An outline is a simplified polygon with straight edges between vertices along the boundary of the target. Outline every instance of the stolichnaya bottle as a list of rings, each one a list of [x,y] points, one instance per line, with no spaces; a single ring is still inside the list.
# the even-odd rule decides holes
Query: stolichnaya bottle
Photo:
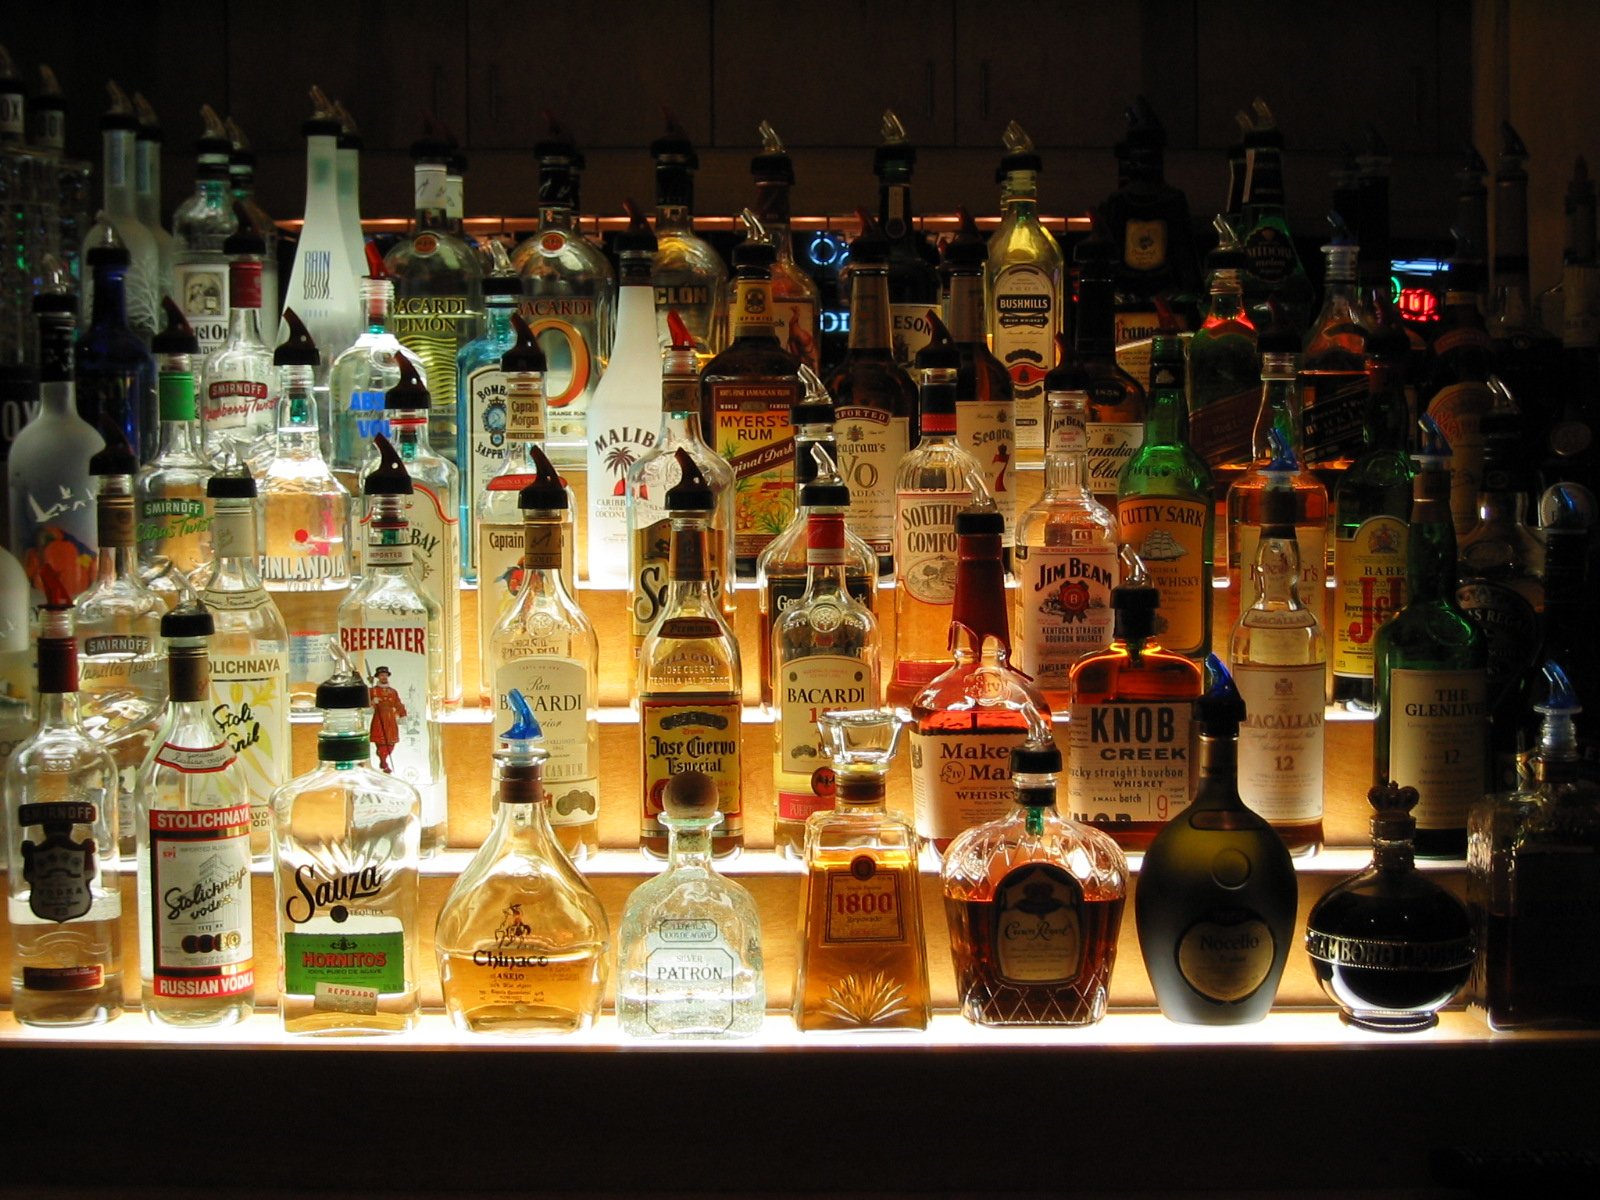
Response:
[[[1198,750],[1195,800],[1156,835],[1144,856],[1134,900],[1140,947],[1162,1013],[1175,1022],[1215,1025],[1244,1024],[1264,1018],[1276,995],[1294,932],[1298,887],[1292,860],[1279,835],[1242,801],[1237,784],[1238,750],[1247,707],[1224,669],[1193,708]]]
[[[923,930],[918,867],[919,840],[910,822],[886,809],[887,775],[904,726],[901,715],[872,708],[824,712],[815,721],[834,778],[834,806],[814,812],[805,823],[802,913],[792,1010],[801,1031],[925,1029],[931,1019],[932,1003]]]
[[[757,1032],[764,1022],[766,1002],[759,910],[753,896],[741,884],[718,873],[712,862],[712,834],[722,819],[716,789],[704,775],[677,776],[664,790],[659,820],[668,832],[667,865],[660,874],[638,886],[627,899],[618,940],[617,1018],[624,1033],[634,1037],[683,1038],[737,1038]]]
[[[251,878],[251,805],[238,765],[238,755],[213,713],[208,643],[214,630],[212,616],[204,606],[190,601],[163,616],[160,628],[168,649],[169,701],[151,753],[140,769],[135,789],[142,1007],[152,1023],[188,1027],[227,1025],[246,1019],[253,1011],[255,991]]]
[[[603,906],[558,843],[548,816],[549,801],[543,776],[547,755],[537,742],[541,729],[518,689],[508,692],[508,709],[516,715],[513,725],[500,734],[494,753],[495,813],[490,832],[453,887],[441,909],[434,939],[446,1011],[455,1027],[471,1033],[518,1034],[568,1033],[588,1028],[598,1019],[609,961],[610,928]]]

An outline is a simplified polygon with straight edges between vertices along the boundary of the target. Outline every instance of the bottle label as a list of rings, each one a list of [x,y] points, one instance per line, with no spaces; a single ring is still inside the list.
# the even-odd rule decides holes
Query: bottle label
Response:
[[[1514,587],[1486,579],[1472,579],[1459,584],[1456,593],[1457,605],[1483,629],[1488,652],[1488,680],[1490,693],[1498,699],[1534,665],[1540,650],[1542,633],[1539,617],[1529,599]]]
[[[596,409],[590,412],[592,432],[588,450],[588,539],[591,579],[625,576],[627,551],[627,471],[656,445],[658,429],[641,426],[615,426],[600,428],[595,423],[603,418],[602,412]]]
[[[1011,780],[1010,757],[1012,750],[1026,739],[1024,729],[1010,731],[927,734],[913,728],[910,737],[914,822],[918,835],[928,839],[951,840],[967,829],[1004,816],[1014,803],[1014,788]]]
[[[236,557],[256,558],[257,539],[255,505],[242,510],[217,508],[211,524],[212,547],[215,558]],[[207,591],[203,598],[208,607],[234,609],[255,608],[267,602],[268,596],[264,590],[242,592],[220,591]]]
[[[391,426],[385,414],[387,402],[386,394],[383,390],[355,389],[343,401],[343,411],[338,413],[335,421],[334,438],[336,449],[336,460],[343,465],[359,466],[372,440],[379,434],[392,438]]]
[[[715,1032],[728,1030],[734,1022],[734,987],[738,961],[727,945],[717,924],[710,919],[662,918],[646,934],[644,1022],[657,1034],[682,1031]]]
[[[262,648],[243,656],[212,654],[211,661],[213,714],[237,758],[240,780],[250,796],[252,830],[259,836],[271,831],[270,795],[290,777],[290,735],[288,717],[288,664],[284,652]]]
[[[1147,272],[1159,270],[1165,265],[1167,256],[1168,234],[1166,221],[1158,219],[1128,219],[1125,225],[1123,252],[1123,262],[1130,270]]]
[[[916,354],[931,341],[933,332],[929,312],[938,308],[939,303],[935,302],[891,303],[892,345],[895,361],[904,368],[909,370],[915,367]]]
[[[1236,1003],[1255,993],[1270,976],[1276,950],[1275,940],[1269,927],[1258,915],[1248,910],[1231,909],[1212,912],[1190,926],[1179,940],[1176,957],[1179,970],[1186,983],[1201,996],[1220,1003]]]
[[[823,944],[899,943],[906,939],[901,886],[906,872],[894,869],[882,870],[870,854],[854,856],[848,868],[826,870],[825,875],[826,907],[827,915],[822,937]]]
[[[31,490],[12,493],[12,517],[15,540],[13,547],[33,590],[42,597],[44,590],[41,569],[50,564],[69,593],[75,596],[87,589],[95,578],[97,564],[95,524],[93,519],[94,497],[83,490],[61,495],[62,484],[51,481],[43,495]],[[13,481],[21,474],[22,464],[14,460],[9,464]]]
[[[430,694],[430,657],[442,654],[442,648],[429,645],[429,631],[425,622],[401,619],[390,622],[340,626],[339,641],[368,686],[371,713],[369,735],[377,769],[413,785],[421,796],[421,816],[424,829],[444,822],[446,786],[439,758],[438,731],[429,720],[430,706],[443,700]]]
[[[153,958],[152,989],[157,997],[196,999],[233,997],[254,989],[250,864],[251,813],[248,804],[221,808],[179,810],[153,809],[149,812],[149,895]]]
[[[155,651],[156,639],[139,634],[113,634],[109,635],[90,635],[82,640],[78,654],[80,691],[88,698],[105,696],[110,693],[130,693],[151,700],[158,700],[165,692],[163,656]]]
[[[139,503],[136,536],[141,548],[160,548],[166,544],[199,537],[209,530],[212,522],[203,499],[173,496],[145,500]]]
[[[368,564],[388,566],[409,565],[411,577],[420,590],[440,607],[446,655],[453,655],[460,645],[459,518],[432,487],[414,481],[412,495],[404,499],[403,506],[407,519],[409,543],[396,547],[380,547],[370,544],[371,510],[362,516],[355,545],[366,545],[365,553],[353,564],[353,573],[360,574],[363,560]]]
[[[734,468],[737,480],[734,520],[735,553],[738,559],[753,559],[792,519],[795,500],[793,482],[794,444],[790,414],[800,398],[799,380],[763,382],[736,379],[710,385],[712,424],[709,441],[715,451],[727,459]]]
[[[199,343],[201,358],[208,356],[220,348],[227,339],[229,323],[229,269],[226,262],[179,264],[174,269],[176,293],[182,310]]]
[[[740,836],[743,832],[741,756],[741,697],[736,693],[673,694],[640,697],[641,753],[643,768],[643,836],[663,839],[667,833],[659,821],[665,789],[676,778],[695,775],[709,779],[716,790],[723,821],[717,832],[717,837]]]
[[[1206,551],[1211,505],[1202,500],[1132,496],[1119,500],[1116,509],[1120,540],[1132,546],[1145,564],[1152,585],[1161,592],[1155,627],[1161,645],[1181,653],[1206,649],[1210,643],[1207,616],[1208,591],[1212,585]]]
[[[775,691],[778,707],[779,771],[778,816],[780,820],[803,821],[815,812],[830,810],[834,805],[834,774],[815,722],[823,713],[834,710],[859,709],[875,706],[879,699],[871,666],[858,659],[840,655],[816,654],[789,660],[780,665]],[[792,786],[794,776],[808,781],[803,790]]]
[[[1304,606],[1320,616],[1324,610],[1323,598],[1326,582],[1326,526],[1321,524],[1296,525],[1295,540],[1299,558],[1299,578],[1297,593]],[[1232,527],[1239,540],[1237,564],[1240,587],[1240,612],[1254,605],[1259,597],[1253,568],[1259,547],[1261,530],[1260,525],[1241,523]]]
[[[993,287],[993,352],[1010,375],[1015,402],[1032,404],[1033,416],[1040,417],[1045,375],[1055,366],[1055,337],[1060,328],[1055,284],[1049,273],[1030,263],[1005,266],[995,276]],[[1042,421],[1022,431],[1019,421],[1019,434],[1042,445]]]
[[[24,134],[24,100],[22,92],[8,81],[8,85],[4,91],[0,93],[0,133],[20,141]]]
[[[1370,380],[1364,372],[1309,372],[1301,375],[1303,426],[1303,463],[1310,466],[1351,460],[1363,454],[1367,403],[1371,390]]]
[[[1249,462],[1251,458],[1251,438],[1260,400],[1260,386],[1247,388],[1195,402],[1190,415],[1189,440],[1192,447],[1211,468]]]
[[[406,991],[404,935],[400,929],[384,932],[343,932],[316,934],[286,932],[283,936],[284,991],[290,995],[314,996],[317,1011],[376,1013],[379,995]]]
[[[863,406],[844,406],[836,409],[835,420],[839,471],[850,491],[849,525],[880,557],[894,552],[895,484],[898,467],[909,447],[909,419],[892,417],[880,410]]]
[[[779,297],[775,295],[773,299],[773,329],[781,345],[790,353],[815,370],[819,369],[819,345],[816,331],[817,317],[817,305],[808,297]]]
[[[467,461],[461,464],[466,495],[476,498],[483,494],[489,480],[502,470],[507,450],[508,434],[507,391],[506,376],[496,364],[471,371],[464,382],[468,399]],[[477,559],[477,550],[474,546],[474,566]]]
[[[670,562],[671,524],[653,495],[647,499],[635,497],[637,527],[633,530],[633,548],[631,563],[634,573],[630,597],[631,630],[635,641],[635,657],[638,643],[649,632],[664,607]],[[721,531],[710,530],[711,537],[716,537]]]
[[[1389,731],[1388,777],[1398,785],[1416,787],[1420,796],[1413,813],[1419,830],[1463,829],[1469,806],[1487,793],[1488,727],[1487,679],[1483,670],[1420,670],[1395,668],[1390,671],[1387,704]]]
[[[478,585],[480,662],[488,662],[492,630],[511,608],[521,590],[524,576],[524,528],[522,523],[486,523],[479,524],[478,563]]]
[[[1450,511],[1458,539],[1471,530],[1478,520],[1477,501],[1484,474],[1485,444],[1481,428],[1481,418],[1492,410],[1494,398],[1486,383],[1464,382],[1443,387],[1428,404],[1427,413],[1434,419],[1451,451],[1450,464]]]
[[[210,747],[185,747],[166,741],[156,751],[154,758],[156,762],[184,774],[209,774],[223,771],[236,760],[236,755],[227,740]]]
[[[1349,538],[1338,538],[1335,543],[1335,578],[1332,669],[1335,675],[1369,679],[1374,677],[1374,640],[1378,629],[1407,604],[1408,592],[1406,565],[1409,523],[1395,516],[1376,516],[1363,521]]]
[[[585,401],[598,379],[595,350],[598,332],[594,298],[590,297],[553,296],[523,298],[521,311],[546,358],[545,389],[551,422],[558,435],[583,434],[581,419],[586,409]]]
[[[1013,430],[1013,405],[1005,402],[963,401],[956,405],[957,440],[977,461],[986,487],[1004,519],[1003,544],[1009,546],[1013,542],[1016,513],[1016,493],[1011,471],[1015,438],[1022,435],[1022,420],[1017,421],[1017,429]],[[1042,420],[1033,426],[1035,447],[1042,445]],[[1042,399],[1035,403],[1035,408],[1042,408]],[[1042,398],[1042,385],[1037,391]]]
[[[923,604],[953,605],[957,570],[955,519],[958,512],[970,504],[971,496],[967,491],[899,491],[896,497],[895,562],[899,587],[905,588],[909,596]]]
[[[1093,544],[1106,535],[1099,528],[1068,528],[1068,546],[1016,546],[1015,555],[1021,612],[1018,662],[1039,688],[1067,691],[1070,667],[1084,654],[1104,649],[1110,643],[1113,631],[1111,591],[1119,579],[1116,549]],[[1071,540],[1082,540],[1082,549],[1072,549]]]
[[[543,732],[543,743],[550,755],[543,773],[549,804],[549,815],[552,825],[580,825],[595,822],[598,810],[598,729],[588,667],[579,660],[560,656],[553,646],[533,644],[512,646],[494,674],[495,729],[507,728],[512,718],[508,694],[513,689],[520,691],[535,715]]]
[[[1249,808],[1270,822],[1308,822],[1321,819],[1323,808],[1325,677],[1324,663],[1308,665],[1282,666],[1235,664],[1232,674],[1248,715],[1239,732],[1237,776],[1239,794]]]
[[[24,966],[22,973],[22,987],[28,991],[61,992],[98,989],[104,985],[104,968],[100,963],[62,967],[46,967]]]
[[[248,379],[213,379],[207,378],[201,415],[209,444],[215,431],[254,428],[276,419],[271,416],[274,406],[270,398],[270,390],[267,382]]]
[[[992,910],[995,924],[992,942],[996,949],[996,972],[1004,982],[1021,985],[1061,986],[1070,984],[1080,976],[1086,949],[1082,932],[1083,893],[1080,884],[1063,869],[1054,864],[1031,862],[1007,872],[995,888]]]
[[[1306,943],[1308,955],[1314,960],[1331,964],[1383,971],[1430,972],[1457,971],[1471,966],[1474,960],[1474,946],[1470,938],[1427,941],[1354,937],[1346,937],[1308,929]]]
[[[1072,819],[1107,827],[1129,822],[1164,823],[1188,805],[1190,797],[1190,728],[1192,700],[1185,698],[1168,703],[1073,703],[1069,711],[1068,798]]]
[[[417,355],[423,364],[433,414],[448,413],[453,428],[457,406],[457,383],[456,360],[458,350],[476,335],[480,313],[470,310],[465,296],[396,296],[391,310],[390,330],[400,343]]]
[[[1247,271],[1253,282],[1271,287],[1279,284],[1288,278],[1298,264],[1297,256],[1290,238],[1285,232],[1270,224],[1260,224],[1246,236],[1243,248],[1247,263]]]
[[[1086,424],[1087,444],[1088,488],[1094,496],[1115,499],[1119,476],[1125,464],[1142,445],[1144,433],[1143,424],[1136,422],[1090,422]]]
[[[20,845],[24,879],[29,885],[29,910],[38,920],[63,923],[88,915],[93,902],[93,888],[99,874],[96,843],[92,833],[104,795],[98,792],[73,801],[22,804],[17,811],[17,825],[24,829],[40,828],[43,838],[24,837]],[[75,839],[73,831],[87,827],[84,836]],[[112,887],[110,895],[119,895]]]

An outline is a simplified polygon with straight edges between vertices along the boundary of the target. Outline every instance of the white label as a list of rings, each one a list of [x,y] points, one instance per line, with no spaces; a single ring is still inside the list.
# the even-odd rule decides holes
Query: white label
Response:
[[[249,796],[253,829],[259,834],[270,830],[271,814],[269,799],[274,789],[290,779],[290,737],[287,699],[289,682],[287,656],[280,650],[262,651],[245,656],[212,654],[211,659],[213,714],[238,758],[239,779]]]
[[[626,586],[629,548],[626,506],[626,472],[656,445],[658,430],[635,426],[597,427],[593,420],[600,415],[591,409],[591,433],[587,453],[589,578],[609,582],[614,586]]]
[[[1015,558],[1021,614],[1017,655],[1022,670],[1041,688],[1067,690],[1070,667],[1084,654],[1106,648],[1114,631],[1110,592],[1119,578],[1116,548],[1091,544],[1080,548],[1016,546]],[[1086,543],[1105,534],[1100,529],[1067,529],[1068,537],[1082,537]]]
[[[156,751],[155,761],[184,774],[209,774],[224,770],[234,761],[236,756],[230,745],[225,741],[209,747],[183,747],[167,741]]]
[[[585,664],[575,659],[540,654],[536,646],[513,648],[513,657],[499,666],[494,675],[495,729],[506,729],[513,718],[508,697],[512,689],[520,691],[538,719],[549,756],[544,772],[550,819],[553,825],[579,825],[596,821],[598,808],[598,725],[593,712],[595,699],[590,693],[589,675]]]
[[[1070,708],[1068,794],[1072,819],[1106,825],[1130,822],[1165,822],[1188,805],[1190,796],[1190,737],[1191,701],[1181,700],[1170,703],[1074,703]]]
[[[254,432],[267,432],[275,418],[270,386],[263,380],[236,378],[214,378],[206,377],[201,415],[207,435],[224,430],[248,429]]]
[[[895,481],[900,462],[908,449],[909,419],[891,417],[877,409],[847,405],[836,410],[834,427],[837,443],[840,473],[850,491],[849,526],[879,554],[891,553],[894,545]]]
[[[734,1016],[734,987],[738,961],[727,946],[715,921],[703,919],[662,919],[646,934],[645,1021],[654,1032],[716,1032],[730,1029]]]
[[[892,338],[892,348],[896,362],[908,370],[914,369],[917,352],[927,345],[932,337],[932,327],[928,314],[939,307],[938,300],[931,303],[891,304]]]
[[[1320,663],[1307,666],[1234,665],[1233,677],[1246,709],[1246,719],[1239,732],[1237,781],[1240,796],[1251,809],[1266,820],[1277,822],[1307,822],[1321,819],[1323,809],[1325,665]]]
[[[437,749],[432,743],[438,729],[428,721],[430,702],[430,687],[429,656],[440,648],[429,646],[426,623],[401,619],[393,622],[371,621],[339,628],[339,640],[369,688],[370,739],[377,769],[413,785],[421,796],[421,818],[424,829],[440,824],[445,816],[446,781],[436,765]]]
[[[953,605],[957,567],[956,514],[971,503],[970,493],[963,491],[937,492],[936,491],[897,492],[895,536],[895,564],[898,583],[913,598],[924,604]]]
[[[1033,264],[1017,264],[1002,268],[994,278],[991,320],[993,352],[1010,375],[1017,408],[1017,442],[1023,448],[1038,449],[1045,439],[1044,378],[1055,364],[1055,338],[1059,328],[1059,310],[1054,282],[1048,273]]]
[[[1269,927],[1253,913],[1238,912],[1235,919],[1218,919],[1224,914],[1212,914],[1190,926],[1181,937],[1177,949],[1177,964],[1185,981],[1200,995],[1222,1003],[1236,1002],[1253,994],[1269,977],[1275,953],[1275,941]]]
[[[1325,525],[1296,525],[1295,540],[1300,562],[1297,593],[1303,606],[1318,614],[1319,624],[1325,605],[1327,534]],[[1240,582],[1240,612],[1253,606],[1258,598],[1254,567],[1259,546],[1261,527],[1253,524],[1233,525],[1232,532],[1239,540],[1238,566]]]
[[[1120,423],[1088,422],[1086,426],[1087,442],[1088,488],[1096,497],[1115,496],[1117,492],[1117,482],[1123,467],[1143,442],[1144,430],[1142,423]]]
[[[956,404],[957,441],[977,460],[986,488],[1004,518],[1003,545],[1012,545],[1016,516],[1016,492],[1011,470],[1015,432],[1012,423],[1014,405],[1003,402],[962,401]]]
[[[914,730],[911,734],[912,791],[915,825],[918,835],[929,839],[950,840],[969,828],[1005,816],[1015,801],[1009,760],[1013,749],[1024,741],[1024,730],[1013,732],[955,733],[925,734]]]
[[[492,630],[510,609],[521,589],[523,575],[524,529],[522,523],[485,523],[478,525],[478,573],[479,643],[480,663],[488,667]]]
[[[1390,671],[1388,701],[1390,779],[1399,785],[1415,787],[1420,795],[1413,813],[1419,829],[1448,829],[1465,827],[1468,807],[1487,793],[1487,678],[1483,670],[1421,670],[1397,669]]]
[[[227,338],[229,322],[229,288],[228,267],[226,263],[179,264],[174,270],[178,302],[199,343],[201,356],[208,356],[223,345]]]
[[[779,782],[778,817],[787,820],[806,820],[813,812],[829,810],[835,805],[831,766],[816,725],[819,717],[827,711],[874,707],[879,701],[871,669],[860,660],[848,656],[816,654],[782,663],[774,690],[778,706],[779,775],[804,778],[806,785],[799,788]]]
[[[250,810],[246,804],[237,807],[181,810],[154,809],[149,812],[149,854],[153,993],[161,998],[198,999],[234,996],[254,989],[250,865]]]

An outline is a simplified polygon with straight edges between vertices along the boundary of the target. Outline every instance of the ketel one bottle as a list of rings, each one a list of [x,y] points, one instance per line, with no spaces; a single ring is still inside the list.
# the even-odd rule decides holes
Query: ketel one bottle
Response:
[[[215,627],[209,610],[189,602],[164,615],[160,627],[168,648],[169,702],[152,751],[140,769],[135,796],[142,1002],[147,1017],[154,1023],[192,1027],[231,1024],[250,1016],[254,1006],[253,924],[251,898],[251,806],[234,747],[216,717],[212,698],[208,644]]]

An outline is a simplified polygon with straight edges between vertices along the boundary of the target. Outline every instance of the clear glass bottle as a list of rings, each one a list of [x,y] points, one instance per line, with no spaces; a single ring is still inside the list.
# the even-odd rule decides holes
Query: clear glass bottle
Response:
[[[30,587],[20,562],[8,551],[0,550],[0,764],[22,740],[33,732],[37,725],[34,680],[35,645],[31,627]]]
[[[676,308],[693,335],[702,364],[721,352],[727,342],[728,274],[720,254],[693,230],[694,174],[700,164],[691,140],[669,112],[665,134],[651,143],[650,152],[655,164],[656,244],[651,280],[655,295],[658,345],[663,348],[671,344],[666,314]],[[617,339],[621,339],[621,314],[619,310]]]
[[[406,500],[415,490],[399,451],[381,434],[375,438],[381,463],[364,478],[363,493],[368,509],[368,545],[363,576],[338,607],[338,640],[367,686],[372,716],[370,738],[378,770],[409,782],[420,794],[420,854],[429,858],[444,847],[447,835],[447,782],[443,762],[443,731],[440,725],[446,692],[442,609],[414,576],[414,553]]]
[[[133,160],[134,202],[137,218],[155,240],[159,268],[159,279],[156,301],[173,292],[177,240],[163,227],[164,209],[162,198],[161,173],[164,137],[160,120],[153,107],[141,93],[135,92],[131,100],[138,123]]]
[[[908,820],[887,811],[888,774],[904,725],[900,715],[872,708],[819,712],[813,721],[834,780],[834,806],[814,812],[805,822],[802,915],[792,1008],[796,1025],[801,1031],[925,1029],[931,1019],[932,1001],[924,940],[918,867],[919,838]]]
[[[568,494],[548,457],[535,446],[529,451],[538,473],[517,497],[524,521],[522,583],[512,606],[492,631],[486,668],[492,687],[491,713],[496,721],[512,717],[512,695],[519,693],[539,719],[548,756],[543,775],[554,795],[549,819],[565,851],[577,862],[598,849],[599,754],[599,641],[594,627],[577,603],[562,574],[564,536],[570,528]]]
[[[736,1039],[759,1031],[764,1021],[766,1004],[759,908],[747,888],[717,872],[712,861],[713,833],[722,820],[716,788],[702,775],[688,775],[664,788],[659,819],[668,834],[667,865],[660,874],[638,886],[629,896],[618,938],[617,1018],[621,1029],[631,1037]]]
[[[1495,408],[1496,396],[1490,384],[1495,368],[1491,344],[1478,304],[1477,288],[1481,286],[1481,263],[1473,266],[1452,261],[1440,323],[1429,348],[1427,379],[1422,392],[1425,413],[1436,422],[1451,450],[1451,511],[1457,537],[1467,534],[1477,522],[1477,500],[1482,481],[1485,447],[1481,421]]]
[[[201,380],[201,417],[205,454],[218,462],[231,453],[260,475],[272,455],[276,423],[275,375],[272,350],[263,341],[263,319],[276,326],[278,313],[264,308],[267,245],[253,229],[240,229],[223,244],[228,261],[228,332],[223,344],[204,359]]]
[[[200,352],[208,355],[222,346],[228,333],[229,274],[225,243],[239,229],[228,180],[228,162],[233,147],[220,117],[208,104],[200,109],[205,131],[196,143],[196,184],[194,193],[179,205],[172,218],[175,255],[174,278],[175,298],[200,343]]]
[[[1303,461],[1331,491],[1340,476],[1362,452],[1365,409],[1370,386],[1366,368],[1367,333],[1362,320],[1365,313],[1356,286],[1358,247],[1337,222],[1332,242],[1322,247],[1326,262],[1323,304],[1306,333],[1299,370],[1300,420],[1304,450]]]
[[[369,458],[371,439],[378,433],[391,434],[385,414],[387,392],[401,382],[401,360],[407,360],[419,375],[426,377],[425,365],[413,350],[401,344],[389,328],[395,281],[386,276],[367,276],[360,280],[361,301],[365,317],[365,331],[333,360],[330,375],[330,398],[332,417],[332,450],[328,461],[334,475],[352,496],[359,494],[362,465]]]
[[[790,227],[790,190],[795,182],[792,161],[778,133],[767,121],[762,121],[757,130],[763,149],[751,159],[751,171],[756,187],[755,213],[770,237],[777,255],[772,268],[774,324],[779,343],[816,373],[821,370],[818,314],[821,304],[818,285],[794,259]]]
[[[462,348],[457,358],[457,396],[461,406],[456,457],[460,480],[461,578],[467,581],[477,580],[477,548],[472,517],[475,500],[504,465],[507,451],[506,426],[506,377],[500,366],[503,355],[515,345],[517,336],[511,320],[522,300],[523,281],[512,270],[501,243],[490,241],[490,253],[495,264],[484,279],[485,327],[479,336]],[[540,414],[538,441],[545,443],[544,414]]]
[[[279,787],[272,800],[281,1023],[286,1033],[337,1036],[402,1032],[415,1027],[420,1017],[417,952],[419,797],[412,785],[370,767],[368,690],[334,638],[329,642],[336,673],[317,687],[314,704],[324,713],[317,740],[317,767]]]
[[[167,325],[151,345],[158,357],[161,429],[158,453],[136,475],[137,532],[141,577],[170,610],[195,598],[193,588],[212,559],[210,517],[205,502],[205,487],[214,467],[201,450],[195,400],[195,379],[192,366],[199,344],[180,309],[167,297]]]
[[[934,333],[927,314],[939,308],[940,283],[935,264],[937,260],[923,232],[918,228],[910,191],[917,151],[895,111],[886,108],[880,122],[881,143],[874,149],[873,170],[879,181],[879,224],[889,242],[888,279],[892,329],[892,347],[896,363],[909,372],[916,364],[918,355]]]
[[[1312,287],[1299,258],[1287,220],[1282,167],[1283,137],[1266,103],[1258,97],[1253,103],[1251,125],[1244,133],[1244,188],[1239,226],[1246,262],[1244,292],[1248,311],[1259,329],[1273,323],[1270,299],[1278,302],[1278,321],[1298,333],[1306,328],[1311,314]]]
[[[146,346],[156,329],[143,336],[130,325],[125,300],[127,279],[132,257],[113,230],[105,226],[106,240],[87,242],[84,261],[93,279],[93,302],[87,324],[80,331],[74,354],[75,397],[80,414],[98,429],[108,446],[125,445],[141,462],[155,454],[157,433],[155,364]],[[160,298],[154,302],[153,324],[159,324]]]
[[[336,140],[335,183],[339,227],[344,239],[350,264],[359,277],[363,263],[368,260],[360,213],[360,154],[364,147],[364,140],[353,117],[340,100],[334,99],[330,105],[339,122],[340,130]]]
[[[230,115],[224,122],[231,144],[229,167],[230,186],[240,224],[240,232],[249,234],[260,241],[260,249],[255,251],[261,258],[258,308],[265,328],[276,328],[279,311],[280,292],[278,266],[279,233],[276,222],[263,209],[256,197],[255,171],[257,159],[248,136]],[[237,303],[230,284],[230,325],[232,320],[232,306]]]
[[[45,592],[38,637],[38,728],[11,753],[5,767],[12,1015],[21,1025],[72,1026],[106,1022],[122,1012],[121,943],[121,894],[118,877],[118,770],[108,751],[80,725],[77,660],[71,596],[49,567],[42,570]]]
[[[92,249],[114,244],[123,248],[128,256],[119,273],[117,306],[125,309],[124,323],[130,326],[134,337],[146,343],[159,327],[160,300],[165,290],[160,248],[151,226],[140,219],[138,211],[136,145],[139,124],[129,98],[114,81],[107,81],[109,106],[100,119],[102,154],[102,206],[84,239],[81,262],[92,268],[89,256]],[[93,323],[102,281],[89,270],[81,296],[80,318],[86,327]],[[152,213],[152,224],[159,226],[159,203]]]
[[[137,885],[143,1010],[152,1023],[190,1028],[234,1024],[253,1013],[255,992],[251,875],[251,808],[235,751],[213,712],[208,643],[213,631],[213,616],[197,602],[188,602],[163,616],[160,630],[168,648],[169,701],[156,739],[137,777],[134,811],[137,839]]]
[[[1248,465],[1252,456],[1251,433],[1260,402],[1262,370],[1257,346],[1258,330],[1244,306],[1242,277],[1247,262],[1232,227],[1220,215],[1213,224],[1219,235],[1219,246],[1207,257],[1209,301],[1200,326],[1189,344],[1187,386],[1191,444],[1206,462],[1219,486],[1225,487]]]
[[[495,816],[489,835],[458,878],[440,911],[434,939],[446,1011],[455,1027],[468,1032],[521,1035],[577,1032],[598,1021],[610,953],[610,928],[603,906],[558,843],[549,819],[549,802],[543,777],[547,754],[536,742],[541,730],[519,690],[507,693],[516,722],[500,735],[494,754]]]
[[[1041,719],[1026,742],[1012,749],[1009,763],[1016,804],[1006,816],[968,830],[951,843],[941,871],[960,1010],[968,1020],[985,1025],[1087,1025],[1098,1021],[1105,1013],[1127,888],[1128,868],[1122,850],[1104,833],[1061,816],[1055,808],[1062,756]]]

